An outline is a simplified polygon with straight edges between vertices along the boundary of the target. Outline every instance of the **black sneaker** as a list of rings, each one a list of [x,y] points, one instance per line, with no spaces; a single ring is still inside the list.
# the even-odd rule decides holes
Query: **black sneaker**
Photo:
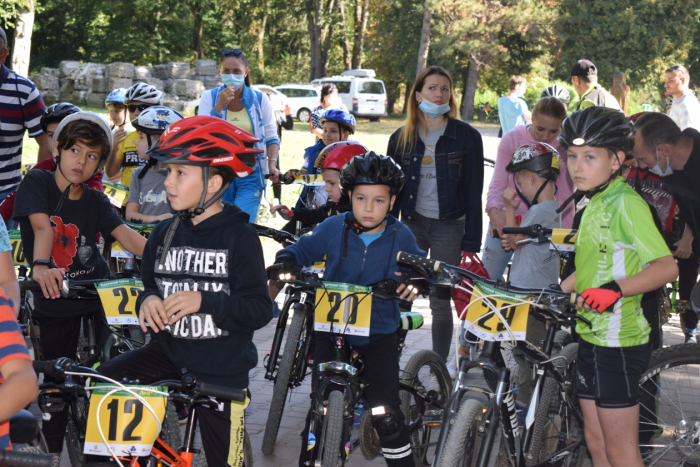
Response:
[[[176,411],[178,419],[179,424],[186,424],[189,416],[189,407],[185,404],[176,404]]]

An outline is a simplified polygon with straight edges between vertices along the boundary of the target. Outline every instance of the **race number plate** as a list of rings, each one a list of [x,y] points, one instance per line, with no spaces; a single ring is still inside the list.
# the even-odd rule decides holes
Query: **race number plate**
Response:
[[[105,314],[108,324],[113,325],[138,325],[139,321],[135,310],[136,302],[139,293],[143,291],[143,283],[137,279],[117,279],[96,284],[96,288],[98,292]]]
[[[93,389],[89,410],[85,440],[83,453],[90,455],[110,456],[110,452],[100,435],[97,422],[99,416],[101,430],[113,451],[120,456],[148,456],[158,435],[158,425],[152,413],[138,399],[128,392],[122,391],[107,396],[111,389]],[[151,392],[152,390],[167,391],[167,388],[140,386],[127,386],[137,389],[137,393],[148,402],[162,423],[165,416],[167,400],[165,396]],[[98,404],[106,397],[99,414],[97,412]],[[98,384],[94,386],[105,386],[114,387],[110,384]]]
[[[114,258],[134,258],[135,256],[124,248],[118,241],[114,241],[111,247],[111,251],[110,255]]]
[[[21,176],[24,178],[29,170],[30,170],[37,164],[23,164],[21,170]]]
[[[124,204],[128,196],[129,188],[121,185],[108,182],[103,183],[104,187],[103,192],[109,197],[111,204],[120,209]]]
[[[27,260],[24,254],[22,241],[20,231],[16,230],[8,231],[12,250],[12,255],[13,261],[15,266],[28,266]]]
[[[367,287],[344,283],[324,282],[325,288],[316,289],[315,320],[314,330],[318,331],[333,332],[337,334],[344,334],[360,336],[369,336],[370,330],[372,304],[371,287]]]
[[[307,186],[318,187],[326,186],[320,174],[315,174],[313,175],[300,175],[294,178],[294,183],[303,184]]]
[[[528,303],[520,304],[523,300],[530,302],[530,296],[510,293],[496,289],[486,284],[475,282],[470,303],[468,307],[463,327],[481,339],[492,341],[512,340],[501,320],[494,313],[488,314],[493,310],[488,306],[488,302],[498,309],[508,324],[516,340],[526,340],[528,314],[530,305]]]
[[[565,229],[552,229],[550,249],[555,249],[559,251],[575,251],[575,245],[577,234],[577,230]]]

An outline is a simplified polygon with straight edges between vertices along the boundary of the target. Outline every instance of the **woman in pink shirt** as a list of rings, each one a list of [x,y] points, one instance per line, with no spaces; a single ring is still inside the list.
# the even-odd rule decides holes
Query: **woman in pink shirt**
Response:
[[[532,112],[532,125],[518,126],[504,134],[499,144],[494,172],[487,195],[486,211],[490,219],[490,223],[484,244],[482,259],[487,270],[492,278],[501,277],[512,256],[512,251],[507,252],[502,248],[500,239],[493,236],[495,229],[499,234],[505,223],[505,208],[502,195],[506,189],[514,189],[513,177],[505,170],[515,150],[520,146],[527,143],[544,142],[554,146],[561,155],[561,174],[556,183],[557,190],[554,197],[561,203],[573,193],[573,183],[566,170],[567,160],[566,152],[558,145],[557,138],[562,123],[566,116],[566,107],[556,97],[545,97],[538,101]],[[573,221],[573,202],[561,214],[561,228],[570,228]],[[521,203],[516,212],[516,216],[524,216],[527,210],[525,203]]]

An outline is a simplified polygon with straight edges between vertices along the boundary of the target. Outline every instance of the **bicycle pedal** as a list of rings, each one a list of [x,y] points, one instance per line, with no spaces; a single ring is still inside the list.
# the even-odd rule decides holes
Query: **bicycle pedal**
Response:
[[[441,425],[443,417],[443,409],[434,409],[432,410],[428,410],[424,413],[422,418],[424,426],[436,427]]]

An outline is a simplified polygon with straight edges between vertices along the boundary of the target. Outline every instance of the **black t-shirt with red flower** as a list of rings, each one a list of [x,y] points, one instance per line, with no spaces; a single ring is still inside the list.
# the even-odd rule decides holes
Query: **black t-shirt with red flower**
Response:
[[[51,256],[57,266],[66,270],[66,277],[78,280],[107,277],[110,269],[95,243],[96,234],[100,233],[105,239],[123,222],[111,205],[109,199],[101,192],[83,186],[83,193],[80,199],[74,201],[65,196],[61,204],[62,193],[55,182],[54,173],[42,170],[33,170],[28,172],[18,189],[12,218],[19,222],[25,256],[31,265],[34,259],[34,241],[35,237],[28,215],[39,213],[48,214],[54,234],[54,242]],[[98,301],[59,298],[47,300],[35,293],[35,310],[39,315],[54,316],[72,316],[94,312],[100,306]]]

